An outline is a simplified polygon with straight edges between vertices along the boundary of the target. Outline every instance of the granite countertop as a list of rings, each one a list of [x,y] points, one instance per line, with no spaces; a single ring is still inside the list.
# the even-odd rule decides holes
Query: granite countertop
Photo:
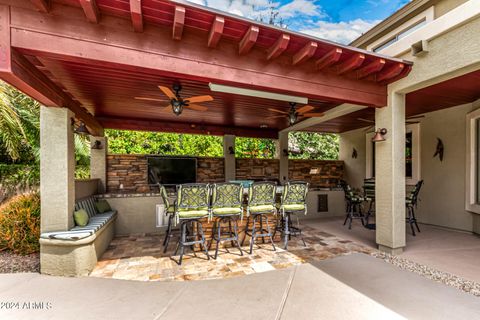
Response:
[[[120,193],[108,193],[96,195],[96,197],[101,198],[122,198],[143,197],[161,197],[160,193],[156,192],[137,193],[133,193],[124,192]],[[310,188],[309,191],[317,192],[322,191],[343,191],[342,188],[338,188],[336,187],[332,188],[324,187],[313,187],[315,188]],[[173,192],[168,192],[169,197],[170,196],[174,196],[176,194]],[[278,187],[282,187],[282,188],[278,188],[277,192],[281,192],[283,188],[283,185]]]

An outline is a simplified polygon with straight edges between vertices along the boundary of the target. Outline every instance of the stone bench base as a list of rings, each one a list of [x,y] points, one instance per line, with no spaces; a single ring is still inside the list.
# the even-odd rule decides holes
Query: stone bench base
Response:
[[[100,229],[89,237],[74,241],[70,241],[51,239],[40,239],[40,257],[41,273],[45,274],[61,276],[86,276],[92,271],[102,254],[104,253],[114,236],[115,230],[115,225],[116,215]]]

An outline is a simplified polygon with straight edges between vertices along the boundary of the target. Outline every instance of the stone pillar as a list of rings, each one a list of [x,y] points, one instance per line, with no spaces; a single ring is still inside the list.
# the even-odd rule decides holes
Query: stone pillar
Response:
[[[406,244],[405,235],[405,211],[405,196],[406,196],[405,185],[405,95],[389,91],[387,107],[376,109],[375,118],[376,129],[385,128],[389,131],[385,134],[386,141],[377,142],[375,147],[376,153],[375,158],[376,178],[376,197],[375,201],[376,209],[376,241],[380,250],[390,253],[395,254],[401,253]]]
[[[235,135],[224,135],[223,143],[224,149],[224,157],[225,177],[225,181],[235,180],[236,176],[236,171],[235,148]],[[233,154],[231,154],[230,150],[233,150]]]
[[[91,148],[97,143],[100,147],[100,149],[91,149],[90,158],[90,177],[93,179],[99,179],[98,192],[102,193],[106,192],[107,182],[107,160],[108,146],[108,142],[106,137],[98,136],[90,136]],[[101,142],[99,144],[95,141]]]
[[[40,184],[41,206],[41,232],[58,231],[65,231],[74,226],[73,215],[75,196],[75,183],[74,179],[75,167],[74,141],[73,132],[72,119],[74,115],[71,111],[65,108],[42,107],[40,114]]]
[[[277,158],[278,156],[280,162],[279,167],[279,180],[281,184],[287,183],[289,175],[288,160],[288,132],[280,132],[278,141],[277,146]],[[286,153],[285,155],[285,151],[286,149]]]

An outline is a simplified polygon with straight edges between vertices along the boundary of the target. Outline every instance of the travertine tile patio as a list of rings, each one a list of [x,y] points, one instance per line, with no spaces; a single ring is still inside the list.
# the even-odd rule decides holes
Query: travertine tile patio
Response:
[[[197,251],[195,256],[188,250],[181,267],[174,261],[170,259],[170,255],[174,249],[174,243],[164,255],[162,245],[163,237],[159,235],[137,235],[117,237],[111,242],[110,246],[89,276],[96,277],[146,281],[172,281],[199,280],[227,278],[285,268],[304,263],[332,258],[336,256],[358,252],[372,254],[375,250],[348,240],[344,240],[319,230],[304,226],[304,238],[308,247],[304,247],[300,239],[292,238],[289,242],[289,251],[283,250],[283,243],[277,235],[276,242],[277,250],[273,251],[271,246],[268,242],[264,244],[259,242],[252,255],[247,254],[248,246],[243,247],[245,253],[241,257],[237,248],[221,248],[217,260],[208,260],[203,252]],[[209,252],[213,256],[214,250]]]

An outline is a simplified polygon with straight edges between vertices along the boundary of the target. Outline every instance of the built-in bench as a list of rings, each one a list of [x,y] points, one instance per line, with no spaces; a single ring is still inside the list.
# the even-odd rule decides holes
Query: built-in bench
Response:
[[[85,209],[89,216],[89,222],[85,227],[77,226],[68,231],[46,232],[42,233],[40,237],[41,253],[41,272],[53,275],[66,275],[75,276],[88,275],[93,269],[98,260],[107,248],[114,235],[115,220],[117,215],[116,210],[98,214],[95,203],[97,199],[93,196],[75,202],[75,210]]]

